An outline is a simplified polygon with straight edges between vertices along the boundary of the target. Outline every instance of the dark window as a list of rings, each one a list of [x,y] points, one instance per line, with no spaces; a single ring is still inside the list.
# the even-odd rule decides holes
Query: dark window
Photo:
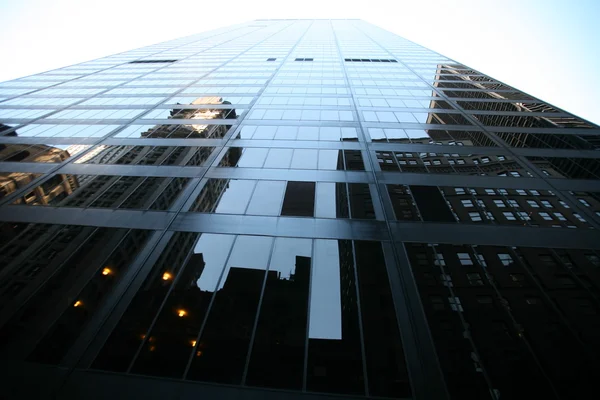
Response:
[[[393,59],[366,59],[348,58],[343,59],[347,62],[390,62],[397,63],[397,60]]]
[[[437,296],[433,296],[429,298],[431,302],[434,310],[443,310],[445,309],[444,302],[442,298],[442,297]]]
[[[138,60],[129,62],[130,64],[149,63],[172,63],[177,61],[179,60],[173,59],[166,59],[162,60],[158,59],[156,60]]]
[[[308,309],[312,243],[310,239],[276,238],[262,300],[246,381],[247,385],[269,387],[301,390],[302,385]]]
[[[295,61],[312,61],[315,59],[311,58],[296,58]]]
[[[475,286],[483,286],[483,280],[481,279],[481,275],[478,273],[468,273],[467,276],[470,285]]]
[[[363,362],[361,352],[356,282],[351,241],[316,240],[315,244],[312,277],[310,300],[310,314],[307,367],[306,372],[306,386],[308,391],[354,394],[364,394]],[[342,300],[336,299],[330,293],[338,293]],[[332,307],[336,309],[335,313],[328,312]]]
[[[361,309],[365,348],[365,354],[368,377],[369,389],[371,395],[396,398],[403,397],[410,397],[410,390],[406,368],[404,364],[404,355],[396,318],[388,276],[380,242],[355,241],[355,245]]]
[[[213,270],[216,274],[209,289],[215,292],[206,321],[198,338],[192,336],[188,345],[191,351],[195,350],[188,374],[187,379],[234,384],[241,383],[263,286],[269,278],[274,279],[278,277],[276,272],[267,273],[268,262],[274,238],[262,236],[238,236],[235,242],[220,279],[216,278],[218,269]],[[192,305],[188,315],[180,319],[172,312],[174,320],[188,319],[200,327],[202,314],[195,315],[196,309]],[[192,283],[201,287],[206,280],[195,281],[192,277]],[[190,329],[190,333],[195,334],[198,329]]]
[[[525,302],[529,305],[539,305],[543,303],[539,297],[526,297]]]
[[[284,216],[305,216],[312,217],[314,214],[315,182],[305,182],[291,181],[287,183],[281,215]]]
[[[276,61],[276,58],[268,58],[267,61]]]
[[[593,265],[597,267],[600,267],[600,258],[598,255],[592,254],[585,254],[585,256],[589,262]]]
[[[571,287],[575,286],[575,282],[574,281],[571,277],[563,275],[556,275],[556,277],[557,283],[563,286],[567,287]]]

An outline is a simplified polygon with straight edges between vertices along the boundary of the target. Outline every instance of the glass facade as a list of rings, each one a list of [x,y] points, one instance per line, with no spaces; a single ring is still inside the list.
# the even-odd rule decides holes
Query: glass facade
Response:
[[[7,398],[107,399],[141,397],[168,399],[216,398],[257,399],[397,398],[468,400],[589,398],[600,375],[597,366],[600,349],[600,128],[472,69],[360,20],[255,20],[0,84],[0,364]]]

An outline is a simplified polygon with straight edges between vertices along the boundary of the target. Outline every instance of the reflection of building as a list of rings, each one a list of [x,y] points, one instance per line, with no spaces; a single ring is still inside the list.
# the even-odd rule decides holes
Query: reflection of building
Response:
[[[0,144],[0,160],[7,162],[27,162],[60,163],[70,157],[69,152],[55,147],[44,145],[6,144]],[[71,194],[78,185],[76,179],[62,175],[57,175],[39,186],[33,191],[19,199],[15,200],[15,204],[42,204],[46,205],[55,203],[61,199]],[[12,172],[0,174],[0,199],[28,184],[40,175],[31,173]]]
[[[70,157],[70,152],[51,146],[40,144],[20,144],[12,143],[10,144],[0,144],[0,161],[5,162],[30,162],[53,163],[60,163]],[[73,180],[67,181],[62,178],[47,181],[23,198],[20,198],[15,202],[29,204],[33,203],[46,204],[50,204],[71,193],[73,189],[77,186],[77,182]],[[38,174],[16,172],[0,173],[0,199],[28,184],[39,176]],[[10,129],[7,125],[0,124],[0,132]],[[17,132],[14,131],[7,135],[13,137],[18,137]]]
[[[597,377],[594,358],[585,354],[585,344],[597,354],[600,349],[596,340],[600,327],[595,306],[589,290],[576,284],[579,279],[597,287],[600,283],[594,271],[600,263],[600,258],[583,250],[554,250],[541,248],[421,244],[406,244],[412,267],[442,366],[446,370],[451,392],[464,398],[476,398],[489,392],[483,376],[484,371],[502,398],[531,398],[541,396],[551,398],[585,398],[590,390],[594,390]]]
[[[600,129],[473,70],[357,20],[321,21],[263,20],[200,35],[1,85],[0,169],[4,174],[0,230],[0,365],[4,365],[2,395],[9,398],[95,398],[103,400],[121,396],[123,387],[132,387],[138,397],[311,399],[327,397],[484,400],[585,399],[597,389],[600,327],[600,196],[600,158],[590,150],[600,147]]]
[[[195,124],[187,125],[171,125],[165,124],[153,128],[142,134],[143,137],[198,138],[223,138],[232,125],[225,125]],[[189,108],[191,109],[180,108],[171,110],[169,118],[176,119],[203,120],[208,121],[214,119],[233,119],[238,118],[234,108]],[[218,105],[225,105],[230,103],[217,97],[203,97],[195,100],[190,104],[199,106],[213,104]]]
[[[474,71],[456,70],[440,63],[437,68],[435,87],[443,90],[444,94],[451,97],[462,99],[457,101],[460,106],[470,111],[484,111],[497,112],[506,114],[471,114],[484,125],[489,126],[515,127],[530,128],[534,127],[547,128],[559,127],[570,128],[591,128],[591,126],[575,117],[569,116],[551,115],[560,113],[560,111],[547,104],[533,101],[524,101],[528,96],[521,95],[512,88],[499,83],[486,81],[487,78],[477,77],[478,73]],[[471,97],[480,100],[488,99],[491,101],[468,101]],[[547,113],[547,116],[529,115],[532,113]],[[470,71],[474,75],[467,75]]]
[[[27,204],[56,205],[71,207],[109,207],[150,209],[166,209],[177,197],[187,182],[188,178],[167,178],[126,176],[56,175],[27,195],[24,200]],[[98,145],[78,159],[76,163],[91,164],[151,165],[180,165],[193,166],[202,165],[212,153],[213,148],[205,146],[147,146],[125,145],[118,146]],[[171,114],[176,118],[207,120],[217,118],[235,118],[235,109],[187,109],[185,110],[173,110]],[[161,125],[149,131],[154,138],[171,136],[170,127],[178,127],[182,137],[201,137],[206,130],[207,125]],[[195,105],[216,104],[228,104],[219,98],[199,98],[191,104]],[[230,125],[220,125],[210,133],[212,138],[221,137],[229,130]]]

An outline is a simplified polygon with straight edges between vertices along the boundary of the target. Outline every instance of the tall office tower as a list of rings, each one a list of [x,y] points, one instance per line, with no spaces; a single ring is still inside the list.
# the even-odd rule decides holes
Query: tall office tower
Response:
[[[270,399],[411,398],[423,400],[585,399],[595,397],[600,348],[600,128],[449,59],[360,20],[256,20],[0,84],[0,353],[1,399]]]

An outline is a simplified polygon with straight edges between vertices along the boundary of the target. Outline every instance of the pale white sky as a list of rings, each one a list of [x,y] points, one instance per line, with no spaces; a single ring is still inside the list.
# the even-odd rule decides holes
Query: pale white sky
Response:
[[[73,0],[0,0],[0,81],[12,79],[232,24],[259,18],[360,18],[436,51],[550,103],[600,125],[600,106],[589,98],[600,91],[600,73],[596,70],[600,60],[600,0],[411,0],[330,0],[292,0],[284,1],[262,0],[229,0],[214,2],[198,0],[107,0],[97,1]]]

